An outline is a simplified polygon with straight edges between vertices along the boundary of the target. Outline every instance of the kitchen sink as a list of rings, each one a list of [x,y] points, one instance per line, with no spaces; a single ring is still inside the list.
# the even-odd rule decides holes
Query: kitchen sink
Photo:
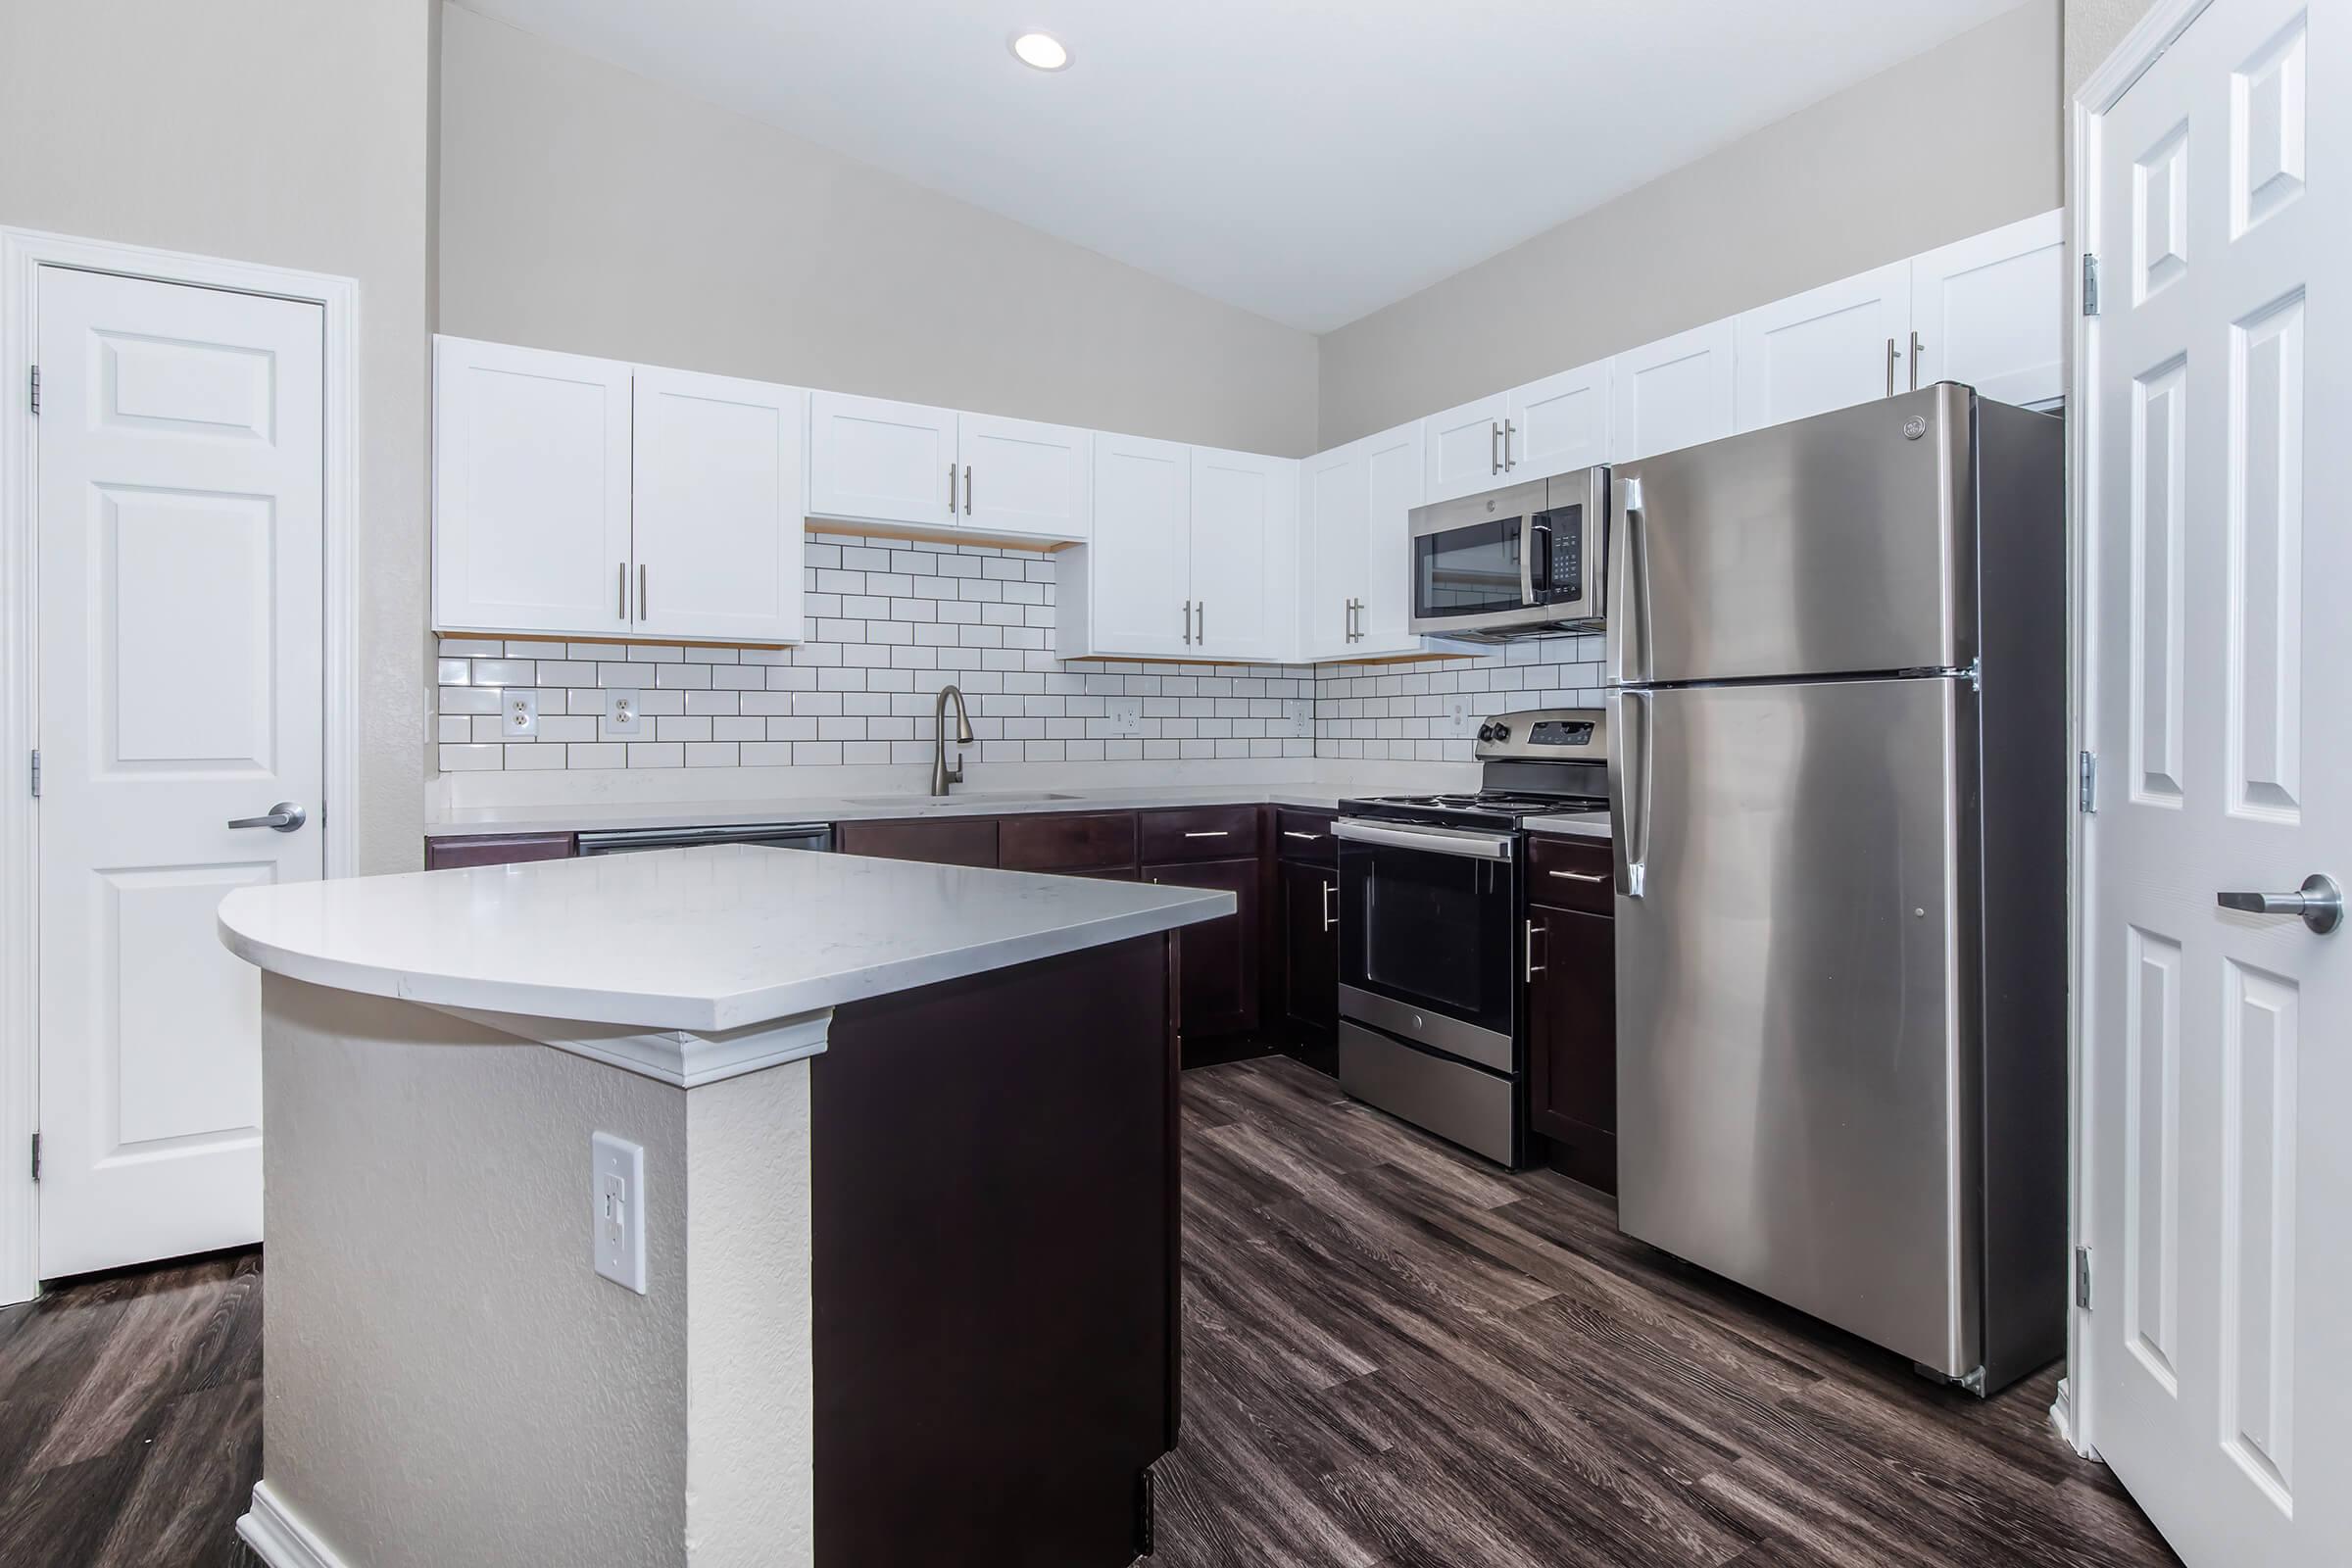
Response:
[[[925,804],[949,805],[962,803],[1011,804],[1077,800],[1083,798],[1073,794],[1047,792],[963,792],[943,798],[909,793],[868,797],[845,797],[847,804],[862,806],[917,806]]]

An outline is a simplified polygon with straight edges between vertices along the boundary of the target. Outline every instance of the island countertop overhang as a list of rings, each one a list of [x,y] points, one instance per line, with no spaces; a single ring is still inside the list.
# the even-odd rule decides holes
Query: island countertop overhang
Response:
[[[264,970],[317,985],[441,1007],[705,1034],[746,1029],[872,998],[1234,914],[1232,893],[737,846],[721,846],[237,890],[221,903],[217,920],[225,947]]]

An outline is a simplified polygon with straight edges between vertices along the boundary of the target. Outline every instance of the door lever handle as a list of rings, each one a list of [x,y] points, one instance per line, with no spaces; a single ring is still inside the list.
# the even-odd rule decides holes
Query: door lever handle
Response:
[[[307,820],[307,810],[298,804],[290,802],[274,803],[267,814],[228,820],[226,826],[232,829],[269,828],[280,832],[289,833],[299,830]]]
[[[2343,895],[2336,881],[2323,874],[2307,876],[2298,892],[2281,894],[2229,891],[2216,893],[2218,906],[2233,910],[2266,915],[2298,915],[2313,933],[2325,935],[2336,929],[2343,917]]]

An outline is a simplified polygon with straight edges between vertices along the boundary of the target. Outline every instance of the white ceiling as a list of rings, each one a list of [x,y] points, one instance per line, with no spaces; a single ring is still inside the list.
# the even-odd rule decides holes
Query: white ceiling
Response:
[[[464,0],[472,8],[1250,311],[1315,332],[1345,324],[2005,10],[2014,0]],[[1018,64],[1007,40],[1030,27],[1053,31],[1071,48],[1072,66],[1051,76]]]

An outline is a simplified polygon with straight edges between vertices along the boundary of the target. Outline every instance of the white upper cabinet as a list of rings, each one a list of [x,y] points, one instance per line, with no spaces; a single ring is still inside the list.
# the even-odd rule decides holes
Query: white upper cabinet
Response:
[[[1301,464],[1298,576],[1300,581],[1300,657],[1310,662],[1385,656],[1420,650],[1421,642],[1409,634],[1410,595],[1409,513],[1421,503],[1425,476],[1422,421],[1415,421],[1323,454]]]
[[[808,514],[831,517],[945,529],[957,525],[960,504],[956,413],[937,408],[819,391],[810,395]]]
[[[1425,470],[1422,424],[1418,420],[1358,442],[1364,454],[1368,514],[1365,548],[1365,582],[1356,618],[1355,654],[1359,657],[1418,651],[1422,642],[1409,634],[1412,566],[1408,529],[1410,511],[1423,504]]]
[[[682,371],[639,368],[635,374],[634,633],[707,641],[790,642],[803,637],[804,546],[802,451],[808,395],[799,389]]]
[[[1222,661],[1276,661],[1287,657],[1296,639],[1291,589],[1298,490],[1297,461],[1195,447],[1192,454],[1191,591],[1194,602],[1194,657]]]
[[[1626,462],[1720,438],[1734,432],[1736,322],[1728,318],[1616,356],[1611,366],[1611,462]]]
[[[1947,379],[1973,386],[1986,398],[2024,406],[2044,403],[2063,396],[2068,289],[2062,211],[2053,211],[1931,252],[1910,263],[1914,327],[1918,334],[1919,384]]]
[[[1498,393],[1430,416],[1422,421],[1425,432],[1425,497],[1432,503],[1459,498],[1502,485],[1504,425],[1509,414],[1509,393]]]
[[[1089,537],[1092,509],[1092,431],[989,416],[958,415],[958,456],[961,466],[961,526],[980,533],[1082,541]]]
[[[1611,364],[1604,361],[1544,378],[1510,392],[1505,405],[1504,472],[1510,480],[1528,479],[1569,472],[1609,461]]]
[[[1057,557],[1057,648],[1064,659],[1112,652],[1143,658],[1182,659],[1193,656],[1192,566],[1192,452],[1183,444],[1099,433],[1094,442],[1095,492],[1092,544]]]
[[[1746,431],[1880,398],[1916,384],[1909,347],[1911,324],[1911,264],[1897,263],[1744,313],[1737,318],[1737,429]]]
[[[616,636],[628,632],[630,617],[631,366],[607,361],[447,337],[435,343],[434,462],[434,620],[443,629]]]

